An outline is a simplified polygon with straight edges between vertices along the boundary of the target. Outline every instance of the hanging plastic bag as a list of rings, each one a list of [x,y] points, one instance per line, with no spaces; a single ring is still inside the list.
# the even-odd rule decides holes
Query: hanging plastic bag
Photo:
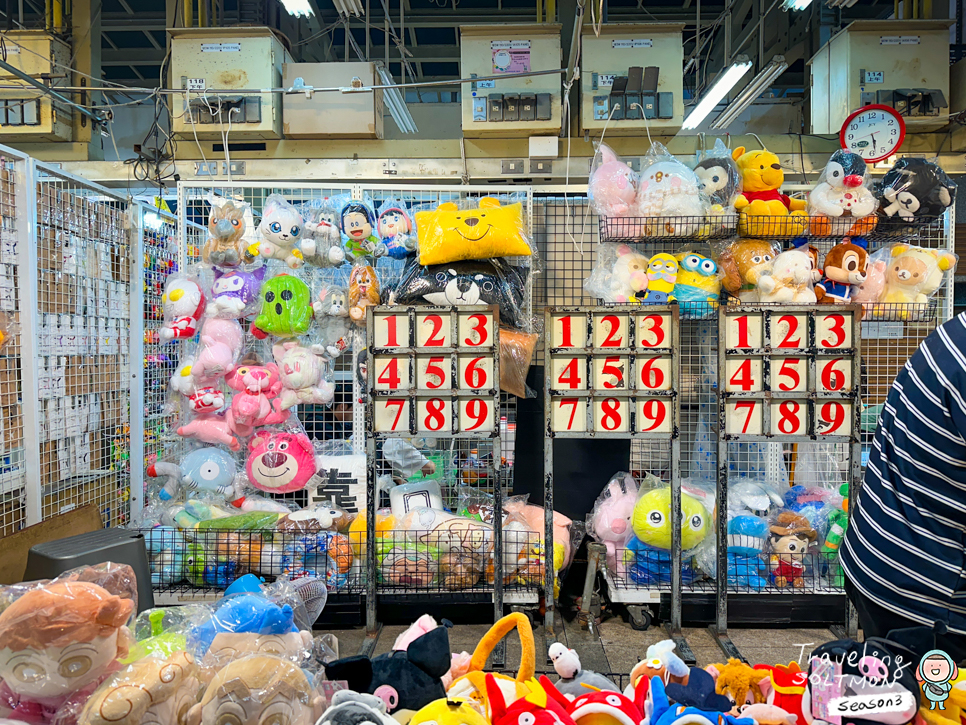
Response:
[[[879,187],[880,209],[885,216],[896,222],[915,225],[926,224],[935,220],[954,204],[956,185],[937,164],[921,158],[903,157],[898,160],[884,177]],[[900,227],[892,225],[888,229],[902,232]]]
[[[353,264],[365,262],[367,258],[378,258],[386,255],[387,251],[386,245],[380,240],[377,234],[377,220],[371,199],[367,198],[360,200],[346,199],[340,210],[340,225],[345,242],[344,247],[347,257]]]
[[[416,250],[416,233],[408,210],[405,203],[391,197],[384,200],[377,212],[377,229],[378,235],[386,246],[388,256],[394,259],[404,259]]]
[[[529,397],[526,380],[538,338],[538,334],[522,332],[508,328],[500,328],[500,382],[501,390],[521,398]]]
[[[879,204],[872,190],[872,184],[865,160],[860,155],[841,150],[834,152],[808,197],[808,213],[810,217],[810,233],[814,236],[854,236],[868,234],[876,225],[875,212]]]
[[[214,272],[214,281],[206,309],[207,316],[228,319],[240,319],[254,314],[258,306],[259,293],[267,269],[264,265],[251,270],[237,269],[223,272],[216,268]]]
[[[207,264],[225,268],[231,268],[247,262],[247,247],[253,236],[252,231],[254,226],[251,208],[249,204],[235,200],[211,196],[209,199],[210,207],[208,223],[208,237],[202,248],[202,260]]]
[[[321,200],[314,200],[302,206],[301,212],[304,222],[301,249],[305,263],[320,268],[338,267],[346,261],[346,254],[342,244],[342,236],[339,227],[339,212],[341,208],[334,199],[328,197]]]
[[[641,300],[648,286],[647,271],[649,258],[630,245],[611,243],[600,243],[597,252],[597,262],[584,284],[584,289],[593,296],[598,298],[604,303],[625,303]]]
[[[700,191],[707,196],[711,206],[710,211],[711,215],[734,214],[734,203],[742,191],[741,177],[736,164],[721,138],[717,138],[713,150],[697,153],[698,160],[694,172],[698,180]]]
[[[700,183],[695,173],[684,164],[670,154],[662,144],[654,142],[643,159],[635,204],[637,216],[648,218],[643,220],[645,236],[655,237],[676,236],[694,236],[707,234],[705,217],[710,209],[709,199],[700,189]]]
[[[169,276],[166,281],[164,292],[161,299],[164,321],[159,331],[159,336],[162,343],[193,338],[197,332],[206,306],[206,297],[199,277],[178,274]]]

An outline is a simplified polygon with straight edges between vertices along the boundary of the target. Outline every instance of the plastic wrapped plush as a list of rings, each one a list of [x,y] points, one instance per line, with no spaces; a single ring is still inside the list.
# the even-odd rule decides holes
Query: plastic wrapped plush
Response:
[[[200,342],[191,369],[194,385],[207,386],[212,384],[233,370],[241,350],[244,336],[240,323],[233,319],[208,318],[203,324],[200,333]]]
[[[386,246],[388,256],[395,259],[403,259],[416,250],[416,233],[408,209],[404,203],[393,198],[387,198],[380,206],[377,212],[377,229],[378,235]]]
[[[876,226],[875,212],[878,206],[872,187],[865,160],[857,154],[838,149],[831,156],[816,185],[808,196],[808,209],[811,234],[817,236],[852,236],[866,234]]]
[[[718,302],[721,284],[721,272],[716,262],[711,258],[695,251],[687,251],[675,255],[679,263],[673,294],[679,305],[681,315],[686,319],[700,319],[712,317]]]
[[[348,343],[345,339],[349,331],[349,313],[348,290],[344,287],[333,285],[325,283],[321,288],[313,304],[313,310],[319,333],[319,337],[313,345],[313,350],[330,361],[335,360],[348,348]]]
[[[718,254],[718,264],[723,275],[721,284],[729,294],[738,298],[741,302],[748,303],[759,301],[758,280],[768,264],[780,253],[780,248],[775,243],[754,239],[739,239],[728,246]]]
[[[504,205],[496,198],[484,197],[478,200],[465,201],[460,204],[445,201],[432,211],[420,211],[416,213],[419,264],[425,265],[436,265],[469,260],[481,260],[502,257],[530,256],[531,252],[527,237],[522,204],[517,202]]]
[[[643,297],[648,285],[647,273],[649,258],[628,244],[602,243],[598,245],[597,262],[584,284],[585,290],[605,303],[624,303],[637,300]]]
[[[283,411],[299,404],[331,404],[334,397],[334,386],[329,378],[327,364],[310,349],[302,346],[299,342],[290,340],[273,345],[273,355],[276,362],[281,385],[281,390],[279,395],[280,407]]]
[[[404,517],[397,519],[397,528],[406,531],[406,535],[409,540],[438,549],[443,552],[454,551],[462,551],[481,554],[486,554],[492,546],[493,538],[493,531],[491,526],[475,520],[461,517],[440,510],[422,507],[409,510]]]
[[[500,382],[501,390],[521,398],[528,398],[526,380],[538,339],[538,335],[534,333],[527,333],[503,327],[500,332]]]
[[[257,427],[284,423],[291,415],[281,404],[280,394],[283,389],[278,367],[273,363],[263,363],[257,355],[250,353],[225,378],[226,383],[233,392],[230,406],[226,411],[225,416],[233,433],[243,438],[249,438]]]
[[[251,325],[251,333],[260,340],[270,335],[280,338],[296,337],[305,334],[310,326],[314,315],[311,303],[311,293],[306,283],[297,277],[289,274],[279,274],[265,281],[260,291],[261,303],[260,312]]]
[[[605,545],[607,552],[607,564],[611,571],[617,572],[617,551],[624,548],[633,535],[631,520],[637,501],[639,493],[638,483],[630,473],[618,472],[612,476],[595,502],[592,511],[587,517],[589,533],[598,541]]]
[[[627,164],[623,162],[611,148],[605,144],[600,144],[594,159],[589,178],[588,195],[594,212],[601,217],[622,217],[633,216],[637,192],[637,175]]]
[[[354,265],[350,274],[347,300],[348,304],[348,316],[350,321],[358,327],[365,327],[366,307],[378,305],[381,299],[381,285],[375,268],[367,264],[361,262]]]
[[[345,240],[344,248],[348,259],[354,263],[363,261],[368,257],[378,258],[386,255],[387,251],[386,245],[380,240],[377,234],[377,221],[371,201],[367,199],[362,201],[354,200],[346,200],[340,210],[340,224]]]
[[[268,197],[262,210],[262,217],[258,227],[259,237],[258,253],[267,260],[277,260],[285,262],[290,268],[295,269],[303,265],[302,253],[299,247],[302,235],[303,220],[297,209],[280,195],[273,194]]]
[[[881,301],[888,303],[909,303],[924,304],[937,292],[944,282],[946,272],[954,272],[959,256],[946,251],[898,244],[890,247],[890,261],[886,271],[885,280]]]
[[[741,193],[741,178],[736,164],[723,141],[719,137],[711,151],[698,154],[698,162],[693,171],[698,179],[700,189],[708,198],[711,205],[710,213],[713,215],[734,214],[734,202]]]
[[[158,498],[162,501],[168,501],[178,497],[182,490],[193,492],[204,492],[221,497],[230,502],[238,498],[235,487],[237,468],[235,458],[225,450],[215,447],[204,447],[189,452],[181,458],[180,464],[159,461],[147,467],[146,477],[165,481],[158,493]]]
[[[526,284],[529,268],[511,265],[502,259],[456,262],[444,265],[422,266],[412,259],[407,264],[395,289],[395,302],[404,305],[425,303],[438,306],[485,305],[498,305],[500,310],[500,324],[520,329],[527,329],[530,321],[524,318],[523,307],[526,294]]]
[[[691,169],[671,155],[662,144],[654,143],[643,158],[635,205],[637,216],[646,217],[644,236],[693,236],[702,231],[710,206],[707,196],[701,192],[699,179]]]
[[[769,573],[772,583],[779,588],[787,586],[801,588],[805,587],[806,557],[809,546],[817,539],[817,533],[804,515],[788,510],[781,510],[769,522],[769,537],[768,541],[769,561]]]
[[[210,200],[211,206],[208,222],[208,237],[202,249],[202,259],[207,264],[228,268],[237,266],[246,261],[246,231],[250,230],[252,221],[251,207],[246,203],[212,196]]]
[[[813,286],[812,263],[808,253],[794,249],[780,253],[770,261],[762,265],[758,275],[757,288],[758,301],[765,303],[811,304],[816,302],[816,294]]]
[[[172,275],[167,278],[162,298],[162,309],[164,321],[158,333],[162,343],[190,339],[197,333],[200,321],[205,311],[206,301],[205,294],[198,280],[181,275]]]
[[[336,200],[327,198],[322,200],[314,200],[302,206],[301,213],[304,220],[301,249],[305,263],[320,268],[338,267],[346,261],[346,254],[342,244],[342,237],[339,225],[339,211],[341,207]]]
[[[390,492],[391,511],[396,519],[401,521],[405,519],[407,513],[415,508],[426,507],[442,511],[443,505],[439,483],[433,480],[408,483],[393,487]],[[410,470],[417,469],[419,461],[413,461],[406,467]],[[388,439],[383,443],[385,453],[385,446],[392,440],[402,441],[404,439]],[[392,453],[400,454],[398,445]],[[419,452],[414,448],[410,446],[411,451]],[[422,456],[418,456],[423,460],[425,460]]]
[[[875,317],[880,309],[874,303],[879,302],[884,293],[886,282],[886,273],[889,268],[892,257],[892,248],[888,246],[879,249],[869,255],[866,268],[866,277],[861,283],[852,285],[851,296],[852,301],[862,304],[866,318]]]
[[[260,289],[265,275],[266,267],[262,266],[252,270],[237,269],[226,272],[215,269],[213,286],[206,310],[207,316],[228,319],[238,319],[255,314]]]
[[[835,245],[826,255],[821,279],[815,286],[815,292],[819,302],[826,304],[850,304],[852,286],[862,284],[866,279],[868,264],[868,241],[861,237],[854,237]]]
[[[250,442],[246,468],[250,484],[261,491],[277,494],[298,491],[305,487],[309,480],[316,473],[315,451],[311,441],[303,430],[285,431],[267,428],[262,428]]]
[[[954,203],[956,186],[939,166],[922,158],[904,157],[899,159],[883,178],[878,190],[880,201],[880,211],[888,218],[915,225],[931,222],[944,213]]]
[[[192,373],[194,354],[187,355],[187,361],[179,364],[169,382],[169,388],[174,395],[172,412],[180,413],[182,409],[181,402],[185,402],[189,413],[213,413],[222,409],[225,405],[226,400],[225,395],[217,381],[206,385],[199,385]]]

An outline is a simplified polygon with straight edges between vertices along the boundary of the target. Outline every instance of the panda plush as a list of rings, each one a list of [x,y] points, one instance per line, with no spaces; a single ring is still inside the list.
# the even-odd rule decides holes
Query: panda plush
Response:
[[[395,291],[395,300],[400,304],[428,303],[436,306],[499,305],[501,324],[521,328],[524,324],[523,309],[526,283],[529,272],[529,268],[513,266],[501,259],[465,261],[437,265],[421,266],[415,258],[409,259]]]
[[[956,186],[939,166],[922,158],[905,157],[898,160],[893,167],[883,178],[879,188],[880,208],[885,216],[906,223],[927,223],[939,217],[954,201]]]

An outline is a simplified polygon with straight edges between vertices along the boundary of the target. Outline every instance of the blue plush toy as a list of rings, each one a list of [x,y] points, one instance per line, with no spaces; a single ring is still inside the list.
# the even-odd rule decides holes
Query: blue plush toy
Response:
[[[146,532],[144,536],[146,549],[151,567],[152,586],[164,586],[179,581],[185,577],[186,567],[187,543],[180,532],[176,529],[168,526],[158,526]]]
[[[666,549],[649,546],[636,537],[632,537],[628,543],[625,555],[625,561],[629,578],[637,584],[647,586],[665,584],[670,584],[671,578],[671,552]],[[696,576],[689,557],[686,553],[682,558],[682,565],[681,578],[682,584],[690,584],[695,580]]]
[[[236,473],[236,463],[232,456],[226,451],[213,447],[206,447],[189,452],[182,459],[180,465],[166,462],[158,462],[148,467],[146,473],[149,478],[163,478],[167,480],[159,492],[159,498],[164,502],[176,497],[181,487],[190,490],[199,490],[221,495],[230,501],[235,499],[234,481]]]
[[[717,723],[721,725],[755,725],[755,720],[748,718],[737,718],[721,710],[704,709],[691,705],[676,704],[672,707],[662,679],[656,676],[652,678],[648,697],[652,705],[648,721],[649,725],[676,725],[680,723]],[[720,697],[727,702],[727,709],[731,708],[731,702],[726,697],[714,695],[714,682],[709,674],[707,680],[711,680],[711,691],[702,700],[707,704],[714,702],[715,698]],[[667,688],[674,688],[675,694],[685,697],[685,701],[691,701],[692,697],[684,695],[685,690],[697,690],[672,683]],[[689,682],[699,672],[699,668],[691,668]],[[702,690],[707,690],[706,684],[699,674],[698,679]]]
[[[747,515],[740,515],[731,519],[728,524],[727,550],[728,568],[727,579],[729,586],[744,588],[760,591],[767,585],[767,580],[762,576],[767,573],[761,556],[768,533],[768,528],[765,521],[755,516]]]
[[[284,545],[281,561],[281,573],[292,578],[307,576],[316,578],[324,581],[329,591],[336,591],[345,587],[348,581],[348,573],[344,570],[351,561],[340,571],[339,563],[330,555],[331,545],[337,538],[346,539],[345,535],[327,531],[322,531],[317,533],[301,537]]]
[[[253,593],[244,593],[224,597],[217,603],[211,619],[201,624],[192,631],[190,638],[190,644],[200,658],[208,651],[216,635],[220,633],[249,633],[267,635],[280,635],[299,631],[294,622],[294,614],[291,606],[287,604],[281,606],[262,595]]]

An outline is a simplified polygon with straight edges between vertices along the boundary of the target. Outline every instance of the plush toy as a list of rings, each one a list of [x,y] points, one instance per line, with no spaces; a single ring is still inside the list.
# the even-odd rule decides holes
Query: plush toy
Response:
[[[520,497],[513,497],[504,501],[504,511],[506,515],[519,515],[526,523],[529,529],[538,533],[542,539],[545,528],[543,507],[525,503]],[[571,541],[571,528],[573,520],[554,510],[553,515],[553,531],[554,547],[563,546],[563,567],[569,566],[573,557],[573,547]]]
[[[345,339],[349,331],[347,319],[349,315],[347,290],[343,287],[324,285],[319,293],[317,302],[313,303],[313,308],[320,335],[320,341],[313,347],[313,351],[322,356],[328,361],[332,361],[339,357],[349,345]]]
[[[638,498],[639,485],[631,474],[616,474],[607,484],[595,502],[591,516],[591,531],[595,538],[605,544],[607,565],[613,573],[617,571],[616,551],[625,545],[632,534],[630,521]]]
[[[706,671],[711,674],[715,682],[715,692],[728,698],[732,705],[730,713],[736,716],[743,715],[742,708],[747,705],[764,704],[766,699],[758,683],[763,679],[768,679],[768,675],[735,658],[730,658],[726,664],[713,664],[706,667]]]
[[[308,264],[321,268],[336,267],[341,266],[347,257],[342,246],[342,240],[335,211],[324,200],[321,206],[311,206],[303,212],[305,214],[301,247],[304,261]]]
[[[267,723],[273,719],[273,711],[279,714],[278,723],[284,715],[285,725],[313,725],[322,715],[323,698],[315,693],[303,670],[288,660],[269,655],[253,655],[231,661],[216,673],[208,685],[200,701],[187,712],[186,725],[222,725],[236,721],[242,723],[254,722]]]
[[[625,696],[632,697],[636,687],[641,683],[645,683],[648,688],[652,679],[657,676],[665,685],[671,682],[687,684],[690,674],[690,669],[674,651],[676,646],[673,640],[667,639],[648,646],[644,659],[638,662],[631,670],[628,684],[624,692]]]
[[[722,286],[729,293],[745,303],[758,302],[758,280],[766,265],[772,261],[779,253],[774,244],[764,241],[749,239],[739,239],[722,252],[718,260],[719,266],[723,272]]]
[[[153,656],[133,663],[102,684],[89,699],[78,719],[78,725],[140,725],[144,723],[168,723],[182,725],[180,716],[197,703],[201,682],[194,658],[184,651],[174,653],[168,658]]]
[[[260,292],[262,300],[261,310],[251,326],[251,332],[257,339],[265,339],[269,334],[281,338],[299,337],[307,332],[313,318],[313,309],[311,305],[311,293],[305,282],[298,278],[287,274],[280,274],[264,282]]]
[[[728,570],[727,577],[729,586],[760,591],[767,587],[767,582],[763,577],[766,573],[762,557],[768,532],[767,524],[760,517],[748,515],[739,515],[730,519],[727,528],[727,548]]]
[[[226,412],[226,419],[236,435],[246,438],[253,434],[255,427],[282,423],[289,418],[289,413],[282,408],[279,396],[282,386],[277,366],[272,363],[260,366],[256,356],[251,364],[243,362],[225,377],[225,381],[232,390],[236,391],[232,398],[231,406]]]
[[[348,529],[353,554],[355,558],[362,558],[365,554],[365,549],[367,538],[367,517],[364,508],[351,522]],[[375,529],[377,538],[392,537],[392,533],[396,527],[396,521],[390,509],[377,509]]]
[[[585,687],[572,701],[568,713],[576,725],[626,725],[626,723],[640,723],[645,721],[647,694],[650,682],[639,684],[632,699],[620,693],[605,689],[596,690]],[[542,675],[540,682],[543,683],[548,679]],[[549,681],[544,687],[549,690]]]
[[[185,363],[178,368],[170,380],[169,385],[172,390],[182,395],[187,402],[190,412],[197,413],[213,413],[222,409],[225,405],[225,394],[220,388],[213,385],[199,386],[192,374],[193,363]]]
[[[610,147],[604,144],[600,144],[595,162],[595,167],[589,178],[588,195],[594,210],[600,217],[622,217],[632,215],[637,195],[637,179],[634,171],[626,164],[621,161]]]
[[[316,471],[313,444],[304,433],[288,433],[265,429],[259,431],[249,443],[249,453],[246,464],[246,469],[250,483],[259,490],[278,494],[301,490]]]
[[[767,679],[759,680],[759,686],[768,704],[780,708],[794,717],[798,725],[802,725],[806,722],[802,710],[802,700],[807,680],[807,673],[802,671],[797,662],[792,661],[787,665],[755,665],[755,669],[761,670],[768,675]]]
[[[399,725],[398,721],[389,716],[386,710],[386,703],[381,698],[365,693],[357,693],[351,690],[339,690],[333,694],[330,705],[316,725],[361,725],[365,723],[373,725]],[[416,725],[418,717],[425,717],[424,713],[431,711],[435,714],[434,706],[439,702],[444,702],[449,705],[449,701],[436,701],[416,713],[410,723]],[[487,725],[471,719],[457,721],[440,719],[438,725],[458,725],[463,722],[467,725]],[[419,722],[438,722],[434,720],[426,720],[420,719]]]
[[[472,260],[489,259],[499,257],[530,256],[531,252],[527,239],[523,219],[522,204],[518,202],[503,207],[496,198],[484,197],[479,200],[479,208],[461,209],[453,202],[443,202],[435,211],[421,211],[416,213],[419,263],[425,266]]]
[[[880,190],[880,209],[886,217],[898,219],[905,223],[928,223],[940,216],[953,204],[956,186],[939,166],[925,159],[912,157],[899,158],[882,179]]]
[[[190,339],[196,334],[199,322],[205,310],[205,295],[196,281],[180,277],[170,277],[166,285],[162,298],[162,307],[164,322],[159,331],[159,336],[162,342]]]
[[[643,585],[669,583],[671,574],[671,533],[670,510],[671,493],[670,487],[654,488],[642,496],[636,504],[632,518],[632,525],[635,537],[629,541],[625,555],[625,562],[628,566],[628,574],[633,581]],[[706,536],[710,528],[709,515],[699,500],[689,494],[682,492],[682,521],[681,532],[682,550],[689,551],[696,547]],[[682,581],[692,582],[695,575],[689,556],[685,556],[682,568]]]
[[[214,445],[221,444],[228,446],[232,451],[240,450],[240,443],[233,433],[232,428],[224,415],[206,413],[196,416],[187,423],[177,429],[177,434],[183,437],[196,439],[202,442]]]
[[[807,232],[808,218],[804,210],[806,206],[805,201],[793,199],[778,190],[784,181],[784,173],[776,155],[766,150],[746,151],[745,147],[737,147],[732,154],[742,178],[742,192],[735,201],[735,207],[739,212],[739,233],[744,236],[772,238],[787,236],[798,236]]]
[[[236,467],[233,457],[223,450],[211,446],[191,451],[182,458],[180,464],[159,461],[147,467],[146,474],[148,478],[165,478],[165,482],[158,495],[163,502],[176,498],[181,488],[189,491],[202,491],[212,493],[232,500],[236,498],[234,490]]]
[[[740,715],[743,718],[749,718],[755,721],[756,725],[797,725],[798,715],[791,714],[778,707],[764,703],[757,703],[750,705],[745,705],[741,708]]]
[[[349,530],[350,525],[354,519],[353,515],[331,502],[311,506],[286,514],[280,519],[275,527],[277,531],[289,533],[310,534],[318,533],[322,531],[343,532]]]
[[[549,695],[548,690],[543,688],[534,680],[527,693],[520,697],[507,703],[499,683],[493,674],[487,672],[485,681],[491,712],[489,720],[493,725],[518,725],[522,723],[528,725],[574,725],[574,721],[569,717],[563,703],[557,701]]]
[[[954,254],[938,250],[898,244],[891,248],[891,259],[886,274],[886,282],[881,299],[883,303],[903,303],[926,304],[929,299],[943,285],[945,272],[954,270],[958,260]]]
[[[555,685],[558,691],[571,700],[586,694],[589,688],[619,692],[619,688],[608,678],[591,671],[582,669],[579,657],[575,649],[569,649],[559,642],[555,642],[550,646],[548,655],[553,664],[554,669],[560,678]]]
[[[686,687],[672,683],[666,687],[658,677],[651,680],[648,697],[650,705],[648,725],[674,725],[678,723],[718,723],[718,725],[755,725],[754,721],[748,718],[737,718],[727,713],[728,707],[716,701],[719,697],[727,703],[727,699],[714,694],[712,677],[702,670],[693,667],[691,680],[704,683],[704,678],[696,673],[702,672],[707,679],[704,691],[710,690],[708,699],[710,707],[700,707],[682,703],[677,697],[683,697],[688,701],[694,699],[685,695]],[[676,704],[672,706],[668,697],[675,699]],[[722,706],[723,710],[715,709]]]
[[[868,262],[868,243],[864,238],[856,237],[851,240],[847,239],[833,247],[826,256],[822,280],[814,287],[818,301],[824,304],[835,303],[847,304],[851,302],[851,285],[860,285],[865,281]]]
[[[114,595],[100,585],[90,582],[57,580],[28,590],[0,613],[0,707],[10,718],[27,723],[74,723],[81,708],[101,683],[121,668],[118,660],[126,656],[132,638],[126,626],[136,606],[134,601]],[[66,653],[83,649],[83,655],[70,656]]]
[[[283,411],[300,404],[330,404],[334,397],[334,389],[330,382],[323,377],[324,367],[322,360],[309,349],[294,341],[286,341],[273,347],[273,353],[277,362],[281,380],[280,407]]]
[[[727,697],[716,692],[715,680],[711,673],[698,667],[691,667],[689,672],[687,684],[675,683],[662,684],[668,697],[680,707],[691,707],[706,711],[728,713],[732,706],[732,701]]]
[[[233,201],[227,200],[221,205],[213,203],[209,214],[208,226],[209,236],[202,249],[202,259],[207,264],[225,267],[234,267],[241,263],[243,257],[243,253],[241,241],[245,231],[245,224],[244,215],[246,207],[242,204],[236,206]]]
[[[870,188],[866,162],[860,155],[841,150],[834,151],[817,184],[809,194],[810,231],[813,236],[851,236],[869,233],[875,226],[877,219],[873,216],[879,204]]]
[[[600,298],[605,303],[625,303],[635,299],[642,298],[647,288],[648,280],[647,276],[648,258],[627,245],[601,244],[598,253],[598,265],[592,272],[585,285],[588,292]]]
[[[413,226],[407,210],[405,204],[394,199],[387,199],[380,207],[378,211],[377,230],[379,236],[386,246],[388,255],[395,259],[403,259],[416,250],[416,240],[412,233]]]
[[[377,565],[378,582],[402,588],[426,589],[438,583],[440,553],[437,548],[405,540],[399,541],[390,536],[376,541]]]
[[[681,315],[688,319],[699,319],[711,316],[717,306],[721,285],[718,266],[712,259],[694,252],[686,252],[675,255],[679,264],[675,284],[672,295],[678,302]]]
[[[793,249],[781,253],[762,269],[758,277],[758,301],[765,303],[781,303],[810,304],[816,302],[816,295],[812,285],[812,263],[808,254]]]
[[[648,218],[645,222],[645,235],[662,237],[669,236],[693,236],[698,234],[704,222],[704,217],[708,210],[707,198],[700,193],[698,179],[694,172],[671,155],[664,146],[655,142],[647,153],[654,161],[641,170],[635,206],[637,215]]]
[[[665,253],[657,253],[649,259],[647,270],[647,288],[641,300],[644,304],[666,304],[676,300],[673,294],[678,272],[678,260],[673,255]]]
[[[709,197],[712,207],[712,214],[720,214],[729,211],[733,211],[735,198],[741,193],[741,179],[738,168],[733,158],[728,154],[723,144],[719,147],[717,142],[711,155],[699,161],[693,170],[698,180],[700,191]]]
[[[829,577],[830,583],[840,587],[844,585],[844,573],[841,565],[838,560],[838,553],[848,526],[848,495],[849,483],[844,483],[839,488],[839,493],[842,497],[842,503],[828,513],[827,532],[820,550],[823,560],[823,568]]]
[[[866,271],[866,278],[862,283],[854,286],[851,291],[851,298],[853,302],[861,303],[866,316],[874,313],[878,307],[873,303],[879,302],[884,293],[886,282],[886,275],[891,258],[891,251],[886,247],[869,256]]]
[[[223,597],[215,604],[210,618],[201,622],[189,632],[188,643],[197,657],[202,658],[212,649],[219,650],[228,642],[238,643],[255,641],[256,636],[297,634],[303,645],[307,645],[306,634],[300,631],[294,621],[294,612],[290,604],[279,604],[261,593],[240,593]],[[248,634],[244,640],[223,635]],[[236,652],[245,652],[247,648],[243,647]]]
[[[198,384],[205,386],[232,371],[242,347],[243,331],[238,320],[208,318],[202,326],[200,336],[200,345],[191,369],[191,375]]]
[[[181,580],[185,575],[185,568],[187,544],[181,532],[174,528],[166,526],[157,526],[144,533],[145,546],[151,568],[151,580],[154,587],[166,586]]]
[[[284,261],[291,269],[296,269],[304,265],[302,253],[297,246],[302,236],[303,219],[296,209],[280,195],[273,194],[268,197],[262,211],[262,217],[258,230],[261,240],[258,247],[259,254],[266,259],[274,259]]]
[[[729,483],[728,502],[729,515],[751,514],[760,517],[767,517],[774,509],[783,507],[785,505],[783,497],[775,490],[770,483],[746,479],[741,479]]]
[[[405,651],[394,651],[377,656],[371,659],[361,655],[341,659],[325,664],[325,672],[328,680],[346,680],[352,690],[369,692],[385,702],[388,713],[399,719],[404,711],[408,711],[410,715],[446,695],[440,678],[450,669],[450,656],[448,627],[437,627],[410,643]]]
[[[430,703],[415,713],[408,725],[489,725],[489,723],[469,700],[444,698]]]
[[[348,572],[352,564],[352,553],[347,535],[326,531],[321,531],[315,534],[305,535],[293,540],[287,538],[282,546],[283,552],[281,556],[280,573],[294,579],[305,577],[312,577],[323,581],[329,591],[338,591],[348,583]]]
[[[375,214],[369,202],[351,201],[343,206],[340,214],[341,228],[346,238],[345,249],[347,256],[354,261],[360,261],[369,255],[376,258],[386,256],[387,250],[386,245],[375,235],[376,225]]]
[[[805,555],[810,543],[816,539],[817,534],[804,516],[790,511],[783,511],[778,514],[774,524],[769,527],[770,536],[769,543],[771,554],[769,558],[769,568],[773,584],[780,588],[790,585],[796,588],[803,588],[805,584]]]
[[[366,308],[380,304],[380,284],[374,268],[363,264],[359,264],[354,266],[350,274],[348,297],[348,315],[351,322],[360,327],[364,327],[366,323]]]
[[[231,319],[237,319],[243,317],[256,300],[264,277],[266,267],[262,266],[250,272],[241,270],[233,270],[224,274],[216,268],[214,273],[215,279],[212,289],[212,297],[208,304],[206,312],[209,317],[219,317]]]
[[[473,519],[456,516],[444,511],[420,506],[411,509],[401,518],[397,519],[398,529],[406,532],[406,537],[415,542],[439,548],[444,551],[465,551],[470,553],[485,554],[489,553],[493,544],[493,530],[492,526]]]

